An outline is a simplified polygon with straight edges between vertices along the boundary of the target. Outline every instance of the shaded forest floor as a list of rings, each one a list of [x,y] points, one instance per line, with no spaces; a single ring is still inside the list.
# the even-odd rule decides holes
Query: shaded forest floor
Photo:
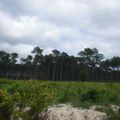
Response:
[[[28,81],[16,80],[17,81],[10,80],[0,79],[0,112],[0,116],[3,120],[8,118],[4,118],[5,116],[7,117],[18,118],[23,118],[31,120],[35,117],[36,117],[38,113],[40,113],[46,112],[48,107],[51,106],[59,104],[69,104],[73,106],[74,107],[89,108],[95,105],[98,106],[103,106],[97,108],[96,107],[97,111],[105,112],[111,119],[109,120],[120,120],[120,112],[119,107],[116,113],[110,106],[113,105],[120,106],[120,83],[99,83],[79,82],[60,82],[40,81],[32,80]],[[42,114],[41,115],[41,117],[44,117]],[[26,107],[28,108],[26,111]]]

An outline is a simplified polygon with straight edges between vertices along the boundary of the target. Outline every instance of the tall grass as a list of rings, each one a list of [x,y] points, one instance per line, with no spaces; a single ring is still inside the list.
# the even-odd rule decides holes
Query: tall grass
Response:
[[[33,119],[34,116],[39,113],[45,112],[50,105],[62,103],[67,103],[71,104],[76,107],[80,107],[87,108],[91,106],[96,105],[108,106],[112,104],[120,106],[120,84],[118,83],[99,83],[79,82],[60,82],[40,81],[23,81],[19,80],[15,81],[2,79],[0,81],[0,117],[3,119],[5,116],[9,118],[10,117],[14,118],[14,119],[23,117],[27,119]],[[27,107],[31,108],[27,112],[23,112],[26,106]]]

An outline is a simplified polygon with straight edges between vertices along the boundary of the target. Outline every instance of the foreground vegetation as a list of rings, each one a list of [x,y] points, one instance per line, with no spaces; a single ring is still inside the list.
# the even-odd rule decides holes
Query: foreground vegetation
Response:
[[[108,107],[111,105],[115,105],[120,106],[120,84],[118,83],[98,83],[78,82],[59,82],[39,81],[32,81],[34,80],[28,81],[23,81],[19,80],[15,81],[10,80],[0,79],[0,120],[9,120],[13,119],[14,120],[20,118],[25,118],[22,120],[37,120],[39,113],[46,112],[48,107],[49,106],[54,104],[63,103],[67,103],[71,104],[75,107],[80,107],[87,108],[94,105],[100,105],[105,107],[99,109],[99,111],[103,111],[107,113],[110,117],[110,120],[120,120],[120,115],[119,111],[116,113]],[[41,118],[45,117],[44,116],[43,117],[41,113]]]

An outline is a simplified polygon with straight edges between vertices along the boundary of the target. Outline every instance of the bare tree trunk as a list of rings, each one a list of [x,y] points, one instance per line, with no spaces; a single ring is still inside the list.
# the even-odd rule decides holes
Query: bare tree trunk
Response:
[[[50,68],[50,64],[49,62],[47,73],[47,80],[49,80]]]
[[[54,81],[55,80],[55,76],[56,68],[56,64],[55,62],[53,72],[53,76],[52,80]]]
[[[74,80],[74,76],[73,65],[71,66],[71,70],[72,80],[71,78],[72,82]]]
[[[62,63],[60,71],[60,81],[62,81],[63,77],[63,63]]]

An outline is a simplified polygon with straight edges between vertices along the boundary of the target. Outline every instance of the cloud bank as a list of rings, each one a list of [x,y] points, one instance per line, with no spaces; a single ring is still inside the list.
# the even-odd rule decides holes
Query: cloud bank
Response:
[[[120,46],[120,7],[120,0],[90,0],[92,1],[86,0],[51,0],[53,1],[47,0],[20,0],[22,1],[14,0],[0,0],[0,49],[12,52],[18,52],[22,56],[29,54],[32,49],[36,46],[45,49],[45,53],[49,53],[52,49],[56,49],[67,52],[75,55],[85,47],[95,47],[99,49],[102,54],[103,52],[106,57],[119,56]]]

